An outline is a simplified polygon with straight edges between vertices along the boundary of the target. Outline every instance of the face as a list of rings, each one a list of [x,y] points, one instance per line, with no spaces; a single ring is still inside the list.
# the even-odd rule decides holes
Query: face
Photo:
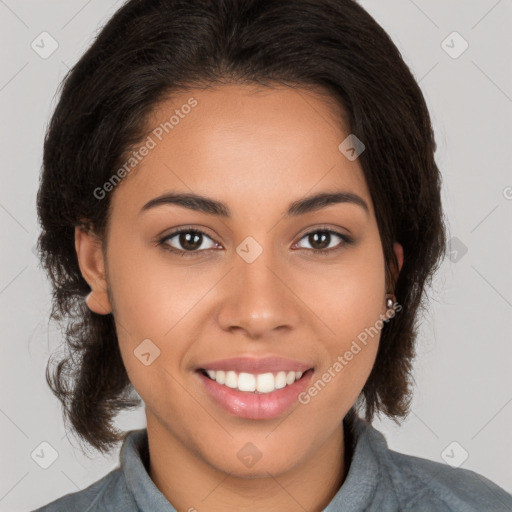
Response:
[[[158,106],[150,120],[145,154],[113,192],[105,259],[95,238],[77,230],[76,246],[82,272],[93,290],[88,306],[99,314],[113,312],[122,356],[132,384],[145,402],[149,430],[208,466],[236,475],[281,474],[307,461],[339,431],[342,420],[359,395],[369,375],[377,353],[379,334],[361,343],[361,334],[378,324],[386,312],[385,262],[372,201],[358,160],[349,160],[337,147],[350,134],[342,124],[340,108],[326,98],[302,89],[229,86],[182,92]],[[173,202],[166,194],[195,194],[217,202],[202,211],[198,201]],[[250,442],[262,456],[252,468],[241,463],[240,449]],[[339,194],[336,201],[304,201],[320,194]],[[172,129],[161,127],[174,114]]]

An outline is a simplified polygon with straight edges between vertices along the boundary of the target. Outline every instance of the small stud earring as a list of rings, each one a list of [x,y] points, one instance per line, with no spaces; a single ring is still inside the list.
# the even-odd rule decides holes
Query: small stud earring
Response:
[[[393,294],[389,293],[385,295],[387,295],[386,304],[386,308],[389,309],[393,309],[394,311],[394,303],[395,305],[396,298]]]

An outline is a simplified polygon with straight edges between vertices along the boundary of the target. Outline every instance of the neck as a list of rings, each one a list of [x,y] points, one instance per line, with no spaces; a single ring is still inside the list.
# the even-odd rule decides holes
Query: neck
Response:
[[[264,512],[295,512],[299,510],[321,511],[328,505],[343,483],[348,469],[347,460],[350,460],[350,452],[345,450],[346,438],[342,424],[335,429],[323,444],[312,453],[310,457],[300,461],[292,468],[283,472],[276,471],[272,472],[266,471],[260,476],[244,477],[220,470],[204,459],[198,451],[188,446],[147,411],[149,450],[150,454],[149,475],[159,490],[178,511],[225,512],[239,511]]]

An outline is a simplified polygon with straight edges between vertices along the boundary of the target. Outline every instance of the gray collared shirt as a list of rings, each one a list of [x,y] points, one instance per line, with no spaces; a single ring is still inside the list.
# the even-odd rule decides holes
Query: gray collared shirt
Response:
[[[353,424],[353,453],[346,479],[327,507],[321,512],[358,512],[362,511],[391,512],[397,511],[488,512],[512,511],[512,496],[484,477],[472,471],[459,468],[455,469],[446,464],[399,453],[389,449],[383,434],[357,417]],[[176,512],[176,510],[154,484],[148,473],[149,452],[146,428],[130,431],[123,443],[120,454],[120,466],[83,490],[66,495],[32,512]],[[190,510],[201,512],[201,504],[191,504]]]

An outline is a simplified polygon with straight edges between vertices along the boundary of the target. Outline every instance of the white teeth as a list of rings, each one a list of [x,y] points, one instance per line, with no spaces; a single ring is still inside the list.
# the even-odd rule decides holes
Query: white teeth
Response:
[[[225,382],[226,375],[224,371],[212,371],[213,373],[213,377],[210,375],[211,378],[215,380],[220,384],[224,384]]]
[[[272,373],[266,373],[264,374],[259,374],[257,377],[257,388],[256,388],[259,393],[267,393],[273,391],[275,388],[275,379]]]
[[[247,373],[241,372],[238,377],[238,389],[241,391],[253,392],[256,388],[256,379],[254,375]]]
[[[237,374],[233,371],[227,371],[226,374],[224,385],[231,388],[237,388],[238,384],[238,379]]]
[[[286,385],[286,374],[283,370],[276,375],[275,380],[275,388],[278,389],[284,388]]]
[[[302,377],[303,372],[297,371],[280,371],[275,374],[269,372],[256,375],[244,372],[238,373],[234,371],[223,371],[205,370],[210,378],[218,383],[234,389],[246,392],[269,393],[282,388],[293,383]]]

